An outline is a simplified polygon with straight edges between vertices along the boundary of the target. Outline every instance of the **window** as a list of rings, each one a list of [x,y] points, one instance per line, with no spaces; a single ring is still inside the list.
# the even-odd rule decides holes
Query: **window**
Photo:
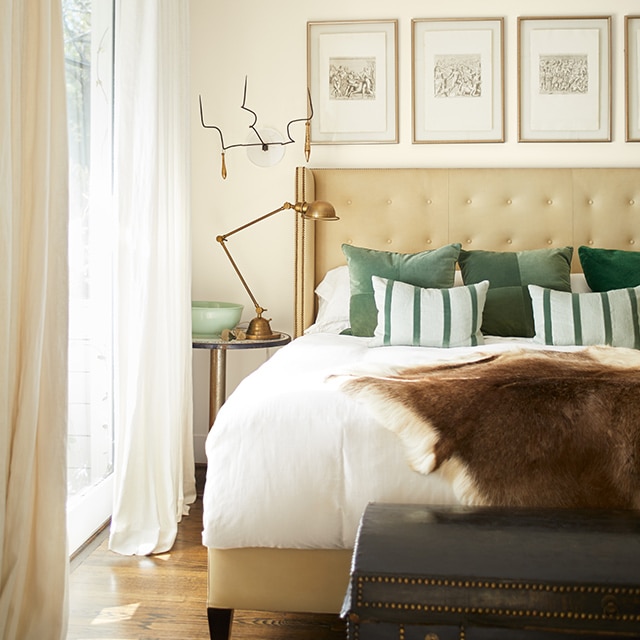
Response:
[[[70,554],[75,551],[108,520],[111,513],[113,458],[114,452],[112,360],[112,228],[115,222],[111,211],[113,34],[113,0],[63,0],[69,146],[69,268],[70,272],[69,331],[68,501],[67,505]]]

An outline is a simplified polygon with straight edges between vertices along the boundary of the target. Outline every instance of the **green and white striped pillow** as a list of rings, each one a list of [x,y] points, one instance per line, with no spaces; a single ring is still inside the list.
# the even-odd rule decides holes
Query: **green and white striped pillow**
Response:
[[[378,320],[371,346],[406,345],[412,346],[441,347],[474,346],[485,343],[480,329],[489,281],[484,281],[473,285],[448,288],[423,288],[398,281],[373,276],[372,281],[378,314]]]
[[[558,346],[565,345],[606,345],[640,349],[640,287],[613,290],[605,292],[571,293],[557,291],[532,285],[528,285],[533,304],[535,331],[534,341],[539,343]]]

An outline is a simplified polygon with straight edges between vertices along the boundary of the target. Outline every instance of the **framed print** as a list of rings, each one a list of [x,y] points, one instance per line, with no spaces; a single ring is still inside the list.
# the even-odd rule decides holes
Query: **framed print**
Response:
[[[626,93],[626,141],[640,142],[640,16],[625,16],[625,41]]]
[[[504,142],[503,28],[504,19],[412,19],[413,143],[498,142]]]
[[[318,144],[398,143],[397,39],[398,21],[367,20],[369,21],[307,22],[307,68],[313,115],[311,122],[311,142]]]
[[[518,134],[520,142],[535,141],[549,142],[554,141],[611,141],[611,17],[562,18],[518,17],[518,103],[519,123]]]

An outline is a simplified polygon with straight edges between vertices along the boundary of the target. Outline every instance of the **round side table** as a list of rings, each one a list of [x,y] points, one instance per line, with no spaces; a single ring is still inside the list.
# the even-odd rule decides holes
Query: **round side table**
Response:
[[[234,350],[268,348],[284,346],[291,341],[291,337],[284,333],[279,332],[279,337],[268,339],[252,339],[223,341],[220,337],[192,337],[192,348],[210,349],[210,379],[209,402],[209,429],[210,429],[220,408],[226,399],[226,367],[227,351]]]

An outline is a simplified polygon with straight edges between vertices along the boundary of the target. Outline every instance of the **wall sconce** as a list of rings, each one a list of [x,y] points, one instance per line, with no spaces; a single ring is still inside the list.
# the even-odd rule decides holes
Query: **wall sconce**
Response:
[[[295,142],[290,130],[293,124],[299,122],[305,122],[305,142],[304,146],[305,160],[309,161],[311,151],[310,142],[310,125],[313,114],[313,108],[310,91],[307,89],[308,110],[309,116],[305,118],[300,118],[289,121],[286,128],[286,140],[276,129],[263,128],[257,129],[258,115],[246,106],[247,86],[247,78],[245,77],[243,97],[241,109],[253,114],[253,122],[249,125],[250,133],[245,142],[225,145],[224,138],[222,131],[218,126],[205,123],[203,111],[202,96],[199,96],[199,100],[201,123],[204,128],[215,129],[219,135],[221,147],[221,177],[226,180],[227,172],[225,154],[228,149],[246,146],[249,159],[258,166],[267,167],[277,164],[282,158],[284,154],[284,147]]]
[[[245,224],[223,235],[219,235],[215,238],[221,246],[253,303],[257,316],[250,321],[246,334],[247,339],[254,339],[265,340],[278,338],[281,334],[274,334],[271,329],[269,320],[262,317],[263,312],[267,310],[258,303],[227,247],[226,242],[229,237],[284,210],[292,209],[301,215],[305,220],[318,221],[333,221],[338,220],[334,207],[328,201],[315,201],[310,203],[300,202],[293,204],[286,202],[280,207]]]

